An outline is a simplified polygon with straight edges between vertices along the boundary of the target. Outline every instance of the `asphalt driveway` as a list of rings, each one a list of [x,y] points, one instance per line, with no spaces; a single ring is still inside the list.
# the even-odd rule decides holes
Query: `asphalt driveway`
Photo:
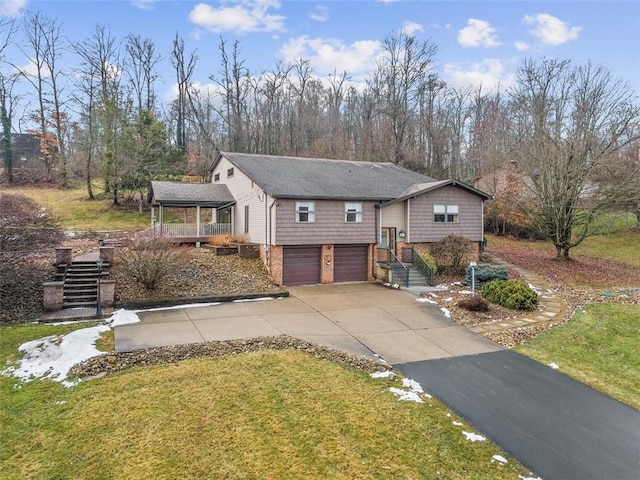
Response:
[[[546,480],[636,480],[640,478],[640,412],[561,373],[512,351],[506,351],[393,365],[405,375],[419,382],[424,389],[439,399],[503,449]]]

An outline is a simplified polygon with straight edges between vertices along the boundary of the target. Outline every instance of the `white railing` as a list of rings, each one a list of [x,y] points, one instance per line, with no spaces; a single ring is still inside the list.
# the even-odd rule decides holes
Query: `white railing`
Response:
[[[164,224],[161,226],[157,223],[154,230],[157,235],[172,237],[205,237],[219,235],[229,235],[232,233],[231,224],[215,223],[211,224],[201,224],[199,233],[196,224]]]

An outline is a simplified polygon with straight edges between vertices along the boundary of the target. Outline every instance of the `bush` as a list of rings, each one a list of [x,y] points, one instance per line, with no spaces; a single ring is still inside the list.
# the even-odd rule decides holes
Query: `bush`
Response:
[[[431,253],[436,260],[438,267],[451,273],[458,273],[463,271],[462,265],[471,252],[471,247],[472,243],[464,237],[456,235],[449,235],[444,239],[431,245]]]
[[[478,312],[485,312],[489,310],[489,303],[485,299],[480,296],[472,296],[468,298],[460,301],[456,304],[461,308],[463,308],[469,311]]]
[[[125,249],[119,250],[118,261],[118,267],[124,274],[129,276],[149,290],[154,290],[163,279],[184,263],[185,256],[180,249],[176,248],[170,240],[159,238],[153,238],[134,241]]]
[[[437,265],[435,259],[428,253],[420,253],[420,256],[425,263],[432,269],[433,274],[434,276],[437,272]]]
[[[475,268],[475,286],[479,288],[483,284],[495,280],[507,280],[509,276],[507,269],[502,266],[487,264],[478,264]],[[472,268],[468,265],[465,272],[465,282],[468,286],[472,284]]]
[[[510,309],[531,311],[536,308],[538,300],[536,292],[522,282],[515,280],[495,280],[485,284],[482,288],[481,292],[483,297],[491,302],[505,307]]]

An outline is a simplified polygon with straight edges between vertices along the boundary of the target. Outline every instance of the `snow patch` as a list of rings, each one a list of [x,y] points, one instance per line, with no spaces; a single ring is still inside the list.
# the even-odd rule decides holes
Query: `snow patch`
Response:
[[[442,312],[444,313],[445,317],[450,318],[451,318],[451,311],[444,307],[441,307]]]
[[[549,362],[548,366],[555,370],[555,369],[559,369],[559,365],[554,362],[550,363]]]
[[[519,479],[524,480],[543,480],[542,478],[538,477],[526,477],[519,475]]]
[[[429,394],[425,394],[422,388],[419,383],[411,379],[405,378],[403,380],[403,386],[405,389],[390,387],[389,391],[398,396],[400,401],[413,401],[419,403],[424,403],[422,396],[429,398],[433,398]]]
[[[463,426],[463,423],[457,421],[453,421],[452,424],[455,426]]]
[[[14,366],[0,373],[4,375],[11,375],[25,382],[40,378],[47,378],[60,382],[67,387],[75,385],[78,381],[67,381],[68,373],[73,366],[95,356],[99,356],[105,353],[98,350],[95,345],[101,334],[116,326],[130,324],[139,322],[139,317],[133,312],[122,309],[115,311],[102,325],[76,330],[65,335],[54,335],[26,342],[19,346],[19,351],[24,352],[24,357]]]
[[[260,297],[258,298],[246,299],[242,299],[234,300],[233,303],[252,302],[256,301],[273,300],[273,297]]]
[[[395,373],[390,370],[386,370],[386,371],[375,372],[370,374],[370,377],[375,379],[382,378],[388,379],[392,379],[395,377]]]
[[[472,442],[481,441],[486,441],[486,437],[483,436],[472,432],[462,431],[463,435],[467,438],[466,439]]]
[[[508,463],[507,459],[500,455],[493,455],[492,460],[492,464],[494,460],[495,461],[502,463],[500,464],[504,464]]]
[[[437,304],[437,302],[428,298],[424,297],[419,297],[421,298],[416,298],[416,302],[417,301],[421,303],[426,303]]]

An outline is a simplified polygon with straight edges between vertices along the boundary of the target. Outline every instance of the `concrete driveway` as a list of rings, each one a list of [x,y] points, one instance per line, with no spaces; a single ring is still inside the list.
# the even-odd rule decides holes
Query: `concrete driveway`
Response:
[[[504,349],[454,323],[435,305],[417,302],[414,294],[369,283],[323,285],[292,287],[288,298],[227,303],[212,306],[180,308],[142,312],[138,314],[142,322],[115,328],[116,351],[126,351],[150,347],[285,334],[340,350],[371,358],[379,357],[392,364],[498,351]]]

